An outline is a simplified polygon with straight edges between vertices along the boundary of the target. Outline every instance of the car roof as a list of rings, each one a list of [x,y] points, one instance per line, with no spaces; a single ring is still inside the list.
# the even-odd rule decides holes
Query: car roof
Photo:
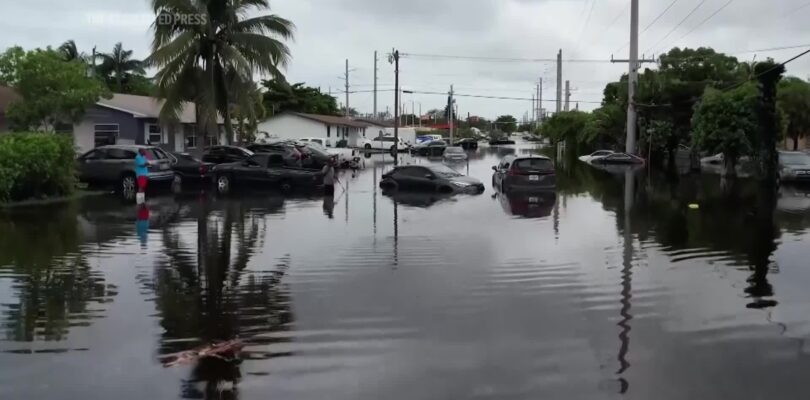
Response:
[[[505,156],[503,160],[510,160],[510,163],[512,160],[523,159],[538,159],[551,160],[550,158],[546,156],[533,154],[528,154],[530,155],[509,155]]]
[[[105,145],[96,147],[95,149],[124,149],[128,150],[147,149],[153,149],[158,148],[157,146],[145,145],[122,145],[124,144],[118,145]]]

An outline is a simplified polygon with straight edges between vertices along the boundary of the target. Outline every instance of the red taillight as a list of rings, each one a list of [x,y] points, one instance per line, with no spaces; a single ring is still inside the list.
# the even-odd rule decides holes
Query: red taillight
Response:
[[[518,175],[515,169],[511,168],[507,170],[507,176],[514,176]]]

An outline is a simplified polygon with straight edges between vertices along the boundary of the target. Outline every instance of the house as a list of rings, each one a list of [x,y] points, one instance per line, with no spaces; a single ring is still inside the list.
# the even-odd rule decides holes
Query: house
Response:
[[[277,137],[283,139],[322,138],[331,146],[336,146],[338,142],[345,139],[348,147],[358,147],[366,136],[367,123],[337,116],[300,113],[294,112],[284,112],[259,123],[257,131],[271,137]]]
[[[0,133],[4,132],[9,131],[9,127],[8,122],[6,116],[6,111],[11,103],[17,101],[21,98],[17,92],[13,89],[9,87],[0,85]]]
[[[152,97],[116,93],[109,99],[101,99],[94,105],[88,108],[82,120],[73,126],[74,141],[78,149],[83,152],[98,146],[110,144],[152,144],[170,151],[184,152],[193,150],[198,146],[196,132],[196,116],[194,103],[185,103],[180,111],[178,122],[169,124],[158,121],[163,101]],[[221,117],[218,137],[209,137],[204,145],[216,144],[223,141],[225,138]]]

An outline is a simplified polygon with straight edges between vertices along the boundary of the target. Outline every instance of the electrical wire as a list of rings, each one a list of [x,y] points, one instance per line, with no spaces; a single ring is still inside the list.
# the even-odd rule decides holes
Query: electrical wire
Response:
[[[557,62],[556,58],[526,58],[504,57],[492,57],[474,56],[452,55],[427,54],[409,53],[400,53],[400,57],[421,58],[439,60],[443,59],[454,60],[480,61],[487,62],[530,62],[534,63],[539,62]],[[563,59],[563,62],[574,63],[609,63],[611,60],[603,59]]]
[[[647,53],[651,50],[659,45],[665,40],[673,33],[687,20],[704,4],[706,0],[701,0],[680,22],[661,39],[652,46],[643,52]]]
[[[686,33],[676,40],[676,43],[683,39],[692,33],[715,16],[728,6],[736,0],[729,0],[713,13],[699,23]]]
[[[591,2],[591,6],[588,13],[582,28],[580,31],[574,50],[575,55],[580,45],[583,36],[586,30],[591,18],[595,4],[596,4],[596,0],[592,0]]]
[[[496,96],[482,95],[464,94],[454,93],[453,96],[456,97],[481,98],[488,99],[505,100],[509,100],[530,101],[533,99],[529,97],[518,97]],[[447,96],[449,94],[445,92],[418,91],[414,90],[409,92],[416,94],[420,94],[439,95]],[[571,102],[589,103],[596,104],[601,104],[601,101],[588,101],[568,99]],[[556,99],[543,99],[540,101],[547,102],[556,102]]]
[[[669,5],[650,22],[639,34],[640,35],[644,33],[651,27],[671,9],[679,0],[673,0]],[[627,42],[622,46],[614,51],[614,53],[618,53],[625,48],[631,43]]]

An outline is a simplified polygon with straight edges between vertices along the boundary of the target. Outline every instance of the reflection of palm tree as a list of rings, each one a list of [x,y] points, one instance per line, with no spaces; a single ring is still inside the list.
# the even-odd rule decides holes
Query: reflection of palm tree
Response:
[[[155,283],[156,301],[164,331],[158,353],[164,355],[192,349],[202,344],[241,338],[249,345],[262,343],[261,334],[281,329],[291,318],[287,296],[280,288],[282,279],[289,265],[289,260],[282,260],[274,272],[244,273],[253,254],[261,245],[265,232],[264,215],[249,209],[245,202],[226,202],[221,209],[209,210],[208,202],[202,202],[197,210],[198,233],[196,249],[181,243],[182,235],[171,227],[163,230],[163,240],[170,263],[156,270]],[[235,363],[205,358],[197,363],[190,378],[184,383],[183,396],[189,398],[209,398],[220,394],[216,389],[221,382],[237,382],[241,373]],[[245,352],[247,357],[257,357],[257,352]],[[201,392],[196,385],[205,382],[205,389]]]

